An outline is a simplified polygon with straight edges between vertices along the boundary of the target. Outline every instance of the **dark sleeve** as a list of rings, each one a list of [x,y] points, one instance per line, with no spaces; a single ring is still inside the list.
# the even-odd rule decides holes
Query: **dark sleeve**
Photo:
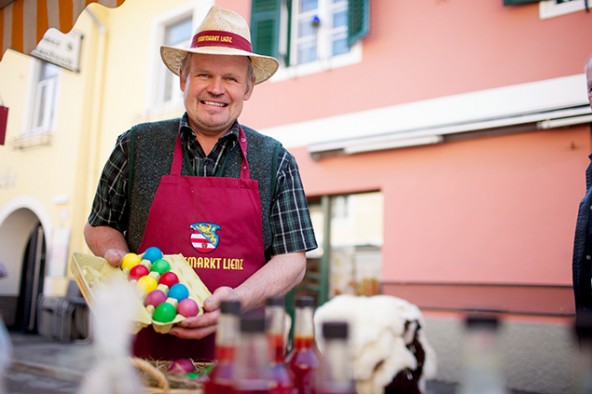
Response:
[[[282,148],[279,163],[274,197],[271,210],[271,224],[273,236],[271,250],[272,255],[283,254],[310,250],[318,248],[313,229],[305,193],[295,158],[286,150]]]
[[[127,199],[128,167],[128,157],[129,131],[119,136],[115,146],[109,158],[104,167],[99,180],[88,221],[93,226],[97,226],[104,225],[112,227],[123,233],[127,230],[129,218],[129,203]]]

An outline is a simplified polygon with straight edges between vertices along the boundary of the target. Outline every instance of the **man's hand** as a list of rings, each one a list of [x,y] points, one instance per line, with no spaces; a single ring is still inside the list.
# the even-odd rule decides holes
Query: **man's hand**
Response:
[[[123,258],[127,253],[127,252],[123,250],[113,249],[107,249],[103,257],[107,260],[109,264],[115,267],[121,266],[120,265]]]
[[[128,253],[129,249],[123,234],[115,229],[107,226],[98,226],[94,227],[87,223],[84,229],[84,234],[87,244],[95,256],[100,256],[106,259],[111,265],[116,267],[120,265],[122,258]]]
[[[204,313],[195,317],[187,318],[172,328],[169,333],[180,338],[189,339],[201,339],[215,332],[220,312],[220,306],[223,300],[238,300],[238,296],[234,289],[227,287],[219,287],[211,296],[204,300],[203,309]]]

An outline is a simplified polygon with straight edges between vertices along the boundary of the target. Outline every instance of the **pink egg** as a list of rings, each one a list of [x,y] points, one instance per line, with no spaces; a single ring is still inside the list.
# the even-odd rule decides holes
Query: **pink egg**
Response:
[[[167,296],[160,290],[154,290],[149,293],[146,296],[144,303],[145,306],[151,305],[155,307],[166,301]]]
[[[175,359],[171,364],[168,369],[169,373],[177,375],[184,375],[195,371],[195,366],[190,359]]]
[[[191,317],[196,316],[199,312],[199,308],[197,304],[193,299],[189,298],[184,298],[186,299],[181,300],[178,305],[177,308],[177,312],[185,317]]]

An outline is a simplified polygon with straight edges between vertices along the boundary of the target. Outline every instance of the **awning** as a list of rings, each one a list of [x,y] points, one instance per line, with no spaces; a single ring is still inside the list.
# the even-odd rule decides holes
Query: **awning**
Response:
[[[91,3],[98,3],[107,7],[114,8],[124,3],[125,0],[0,0],[0,61],[8,48],[28,55],[35,48],[49,28],[55,28],[66,34],[71,30],[81,12]]]

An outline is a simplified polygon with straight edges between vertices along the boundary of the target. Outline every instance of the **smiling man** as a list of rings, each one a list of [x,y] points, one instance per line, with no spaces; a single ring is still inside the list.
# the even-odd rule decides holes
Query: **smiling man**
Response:
[[[252,53],[248,24],[241,16],[231,11],[213,6],[194,35],[189,49],[161,46],[161,57],[168,69],[179,76],[186,111],[181,118],[136,125],[118,137],[115,147],[103,170],[84,233],[87,244],[95,255],[103,257],[116,267],[127,252],[143,253],[149,246],[157,246],[165,254],[182,254],[212,293],[203,306],[204,314],[184,320],[166,335],[155,333],[151,327],[140,330],[134,341],[134,356],[156,359],[190,358],[212,360],[214,356],[214,338],[221,300],[238,299],[245,311],[261,307],[267,298],[285,294],[303,279],[306,265],[305,252],[317,247],[305,195],[295,159],[280,143],[238,122],[244,103],[252,96],[255,85],[268,80],[280,66],[275,58]]]

